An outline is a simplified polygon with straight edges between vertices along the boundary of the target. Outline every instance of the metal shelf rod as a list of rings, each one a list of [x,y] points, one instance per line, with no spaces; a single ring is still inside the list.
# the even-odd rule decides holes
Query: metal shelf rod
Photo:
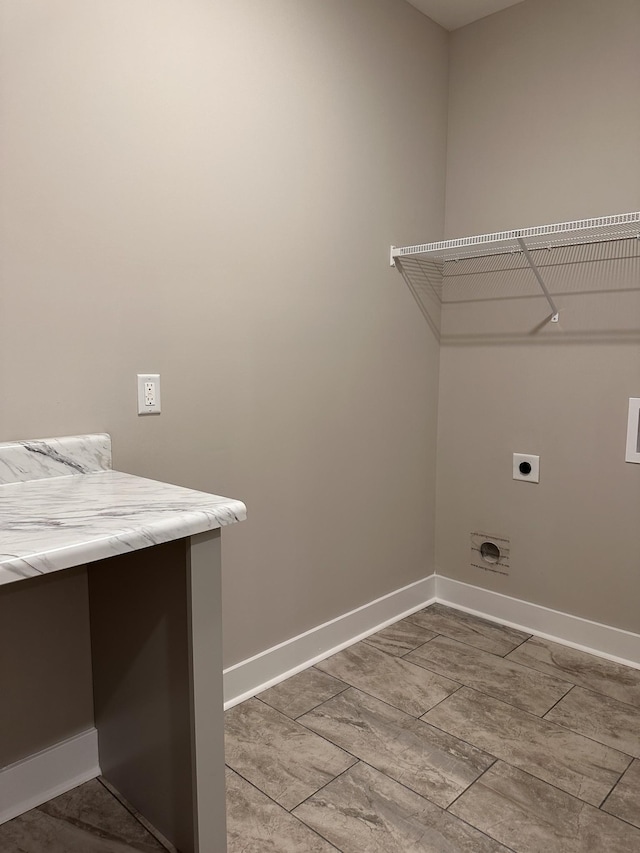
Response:
[[[543,279],[524,241],[521,237],[517,237],[517,241],[543,292],[552,310],[551,322],[557,323],[559,320],[559,312]]]

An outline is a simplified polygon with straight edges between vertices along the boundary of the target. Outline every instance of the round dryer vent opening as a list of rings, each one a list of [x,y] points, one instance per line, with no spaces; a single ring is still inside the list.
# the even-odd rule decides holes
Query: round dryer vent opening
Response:
[[[487,563],[496,564],[499,562],[501,556],[501,552],[498,546],[493,542],[487,540],[480,545],[480,554],[482,559]]]
[[[485,531],[471,532],[470,542],[471,546],[471,555],[470,566],[484,571],[509,576],[510,572],[510,554],[511,544],[508,537],[501,536]]]

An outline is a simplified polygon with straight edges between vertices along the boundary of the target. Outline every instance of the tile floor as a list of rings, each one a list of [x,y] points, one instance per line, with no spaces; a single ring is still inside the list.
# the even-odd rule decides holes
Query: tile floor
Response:
[[[550,853],[640,853],[640,672],[436,604],[378,633],[226,712],[229,853]],[[0,827],[1,853],[155,853],[164,849],[96,780]]]

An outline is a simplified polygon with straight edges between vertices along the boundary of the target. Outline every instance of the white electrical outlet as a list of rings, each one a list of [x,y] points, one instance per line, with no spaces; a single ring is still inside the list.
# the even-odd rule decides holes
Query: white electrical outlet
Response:
[[[138,403],[138,415],[155,414],[159,414],[161,410],[160,385],[160,378],[159,374],[137,374]]]
[[[535,483],[539,483],[539,479],[540,457],[536,455],[513,453],[513,479],[518,480],[527,481]]]

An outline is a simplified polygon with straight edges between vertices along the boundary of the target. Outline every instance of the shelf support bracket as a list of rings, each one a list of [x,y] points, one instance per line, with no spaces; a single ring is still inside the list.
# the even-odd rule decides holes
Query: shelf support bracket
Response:
[[[559,312],[539,271],[524,241],[521,237],[517,237],[517,241],[544,294],[552,310],[551,322],[556,323],[559,321]]]

